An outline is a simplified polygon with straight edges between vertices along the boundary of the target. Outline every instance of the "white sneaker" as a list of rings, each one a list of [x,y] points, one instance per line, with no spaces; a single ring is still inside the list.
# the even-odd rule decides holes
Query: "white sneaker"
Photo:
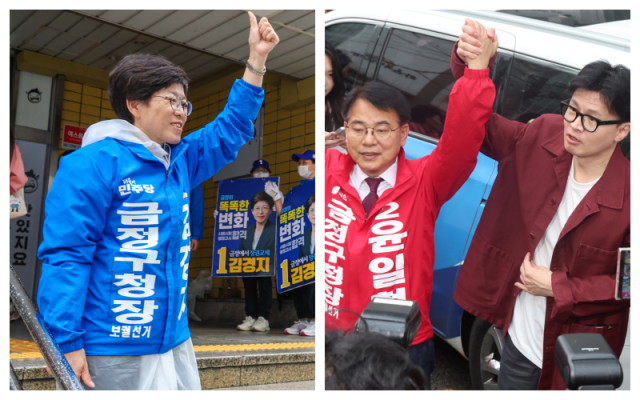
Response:
[[[257,321],[250,316],[247,316],[243,322],[243,323],[237,326],[238,331],[239,330],[246,331],[250,331],[255,323]]]
[[[315,335],[315,320],[311,320],[309,323],[307,328],[300,331],[300,335],[303,336],[310,336],[314,337]]]
[[[299,321],[295,321],[291,327],[285,329],[285,334],[294,335],[299,335],[301,331],[307,328],[309,323],[307,320],[297,320]]]
[[[264,319],[263,317],[259,317],[255,323],[253,325],[252,330],[262,332],[271,330],[270,329],[268,320]]]

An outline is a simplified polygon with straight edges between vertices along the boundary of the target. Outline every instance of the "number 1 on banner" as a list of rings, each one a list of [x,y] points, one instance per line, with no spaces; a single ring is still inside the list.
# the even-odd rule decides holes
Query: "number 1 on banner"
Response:
[[[290,286],[289,278],[288,273],[289,273],[288,268],[288,260],[286,259],[281,263],[282,273],[282,282],[281,289],[283,289]]]
[[[217,271],[217,274],[227,274],[226,265],[226,253],[227,247],[223,247],[217,251],[220,257],[219,260],[219,267]]]

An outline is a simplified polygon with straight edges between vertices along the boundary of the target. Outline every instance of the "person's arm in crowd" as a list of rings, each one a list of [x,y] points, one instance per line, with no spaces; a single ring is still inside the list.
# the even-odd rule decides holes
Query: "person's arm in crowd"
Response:
[[[485,139],[481,147],[480,152],[493,159],[499,161],[508,156],[514,151],[517,144],[524,136],[529,125],[524,123],[509,120],[495,113],[491,115],[486,125]],[[482,56],[482,50],[479,45],[478,35],[482,25],[467,18],[465,23],[462,28],[463,33],[459,37],[460,40],[454,45],[451,58],[451,69],[455,79],[460,79],[463,75],[468,62]],[[488,38],[497,39],[497,35],[492,27],[486,30]],[[489,60],[488,67],[493,67],[497,57],[497,51]]]
[[[438,208],[451,198],[467,179],[475,167],[479,150],[484,138],[484,127],[491,114],[491,110],[495,99],[495,87],[489,76],[488,61],[497,48],[498,43],[487,37],[483,27],[478,24],[481,29],[481,37],[484,53],[471,61],[465,71],[464,76],[455,83],[449,98],[448,114],[446,119],[442,138],[433,152],[428,157],[433,166],[424,171],[434,177],[428,181],[433,183],[433,188],[427,186],[426,190],[432,190]]]
[[[24,187],[28,180],[24,170],[24,166],[19,148],[17,144],[14,144],[14,152],[12,160],[10,162],[10,194],[14,194],[20,189]]]
[[[43,260],[37,300],[38,307],[48,328],[78,376],[89,386],[94,387],[87,369],[83,340],[84,331],[81,325],[96,246],[101,239],[105,228],[107,213],[111,206],[112,190],[111,177],[107,176],[105,171],[115,171],[118,167],[105,168],[105,163],[118,161],[101,159],[101,165],[96,164],[90,154],[74,154],[65,158],[62,162],[51,189],[47,196],[45,204],[45,218],[43,228],[43,241],[38,250],[38,258]],[[83,176],[79,179],[76,171],[82,171]]]
[[[283,206],[284,197],[278,186],[272,181],[267,181],[265,184],[265,192],[273,198],[276,211],[278,217],[279,217]]]
[[[281,211],[283,207],[283,199],[279,199],[275,201],[274,202],[276,210],[276,216],[279,217],[281,213]]]
[[[199,243],[203,236],[204,222],[204,202],[202,185],[197,185],[191,189],[190,197],[190,211],[191,233],[191,251],[197,250]]]
[[[183,140],[189,145],[186,151],[189,165],[189,170],[192,186],[199,184],[213,176],[223,167],[235,160],[240,148],[255,136],[253,123],[257,117],[261,106],[264,100],[264,91],[261,87],[262,83],[262,77],[254,73],[247,67],[242,79],[237,80],[232,87],[223,111],[211,122],[201,129],[186,136]],[[253,14],[249,13],[251,25],[249,40],[250,53],[249,62],[256,70],[262,71],[269,53],[275,46],[279,40],[273,29],[266,19],[262,19],[258,25]]]
[[[336,135],[336,132],[325,132],[325,150],[338,146],[346,146],[346,136],[342,135]]]

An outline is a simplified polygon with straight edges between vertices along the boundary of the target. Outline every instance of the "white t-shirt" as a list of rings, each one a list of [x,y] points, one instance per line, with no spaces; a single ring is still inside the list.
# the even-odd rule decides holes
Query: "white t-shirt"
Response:
[[[514,307],[512,320],[508,332],[516,348],[535,365],[542,368],[543,341],[546,307],[546,296],[534,296],[522,290],[517,299]],[[567,221],[577,206],[600,178],[588,183],[578,183],[574,178],[574,162],[573,159],[565,190],[557,211],[536,248],[532,259],[537,265],[549,268],[556,243]]]

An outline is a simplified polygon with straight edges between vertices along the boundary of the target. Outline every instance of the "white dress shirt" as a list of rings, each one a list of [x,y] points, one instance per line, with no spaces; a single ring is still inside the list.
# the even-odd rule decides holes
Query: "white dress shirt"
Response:
[[[357,190],[362,201],[371,191],[369,186],[365,179],[369,178],[356,163],[354,166],[350,174],[350,184]],[[396,158],[395,163],[379,176],[373,178],[382,178],[382,182],[378,186],[377,191],[378,197],[381,197],[383,192],[395,186],[397,176],[398,158]]]

